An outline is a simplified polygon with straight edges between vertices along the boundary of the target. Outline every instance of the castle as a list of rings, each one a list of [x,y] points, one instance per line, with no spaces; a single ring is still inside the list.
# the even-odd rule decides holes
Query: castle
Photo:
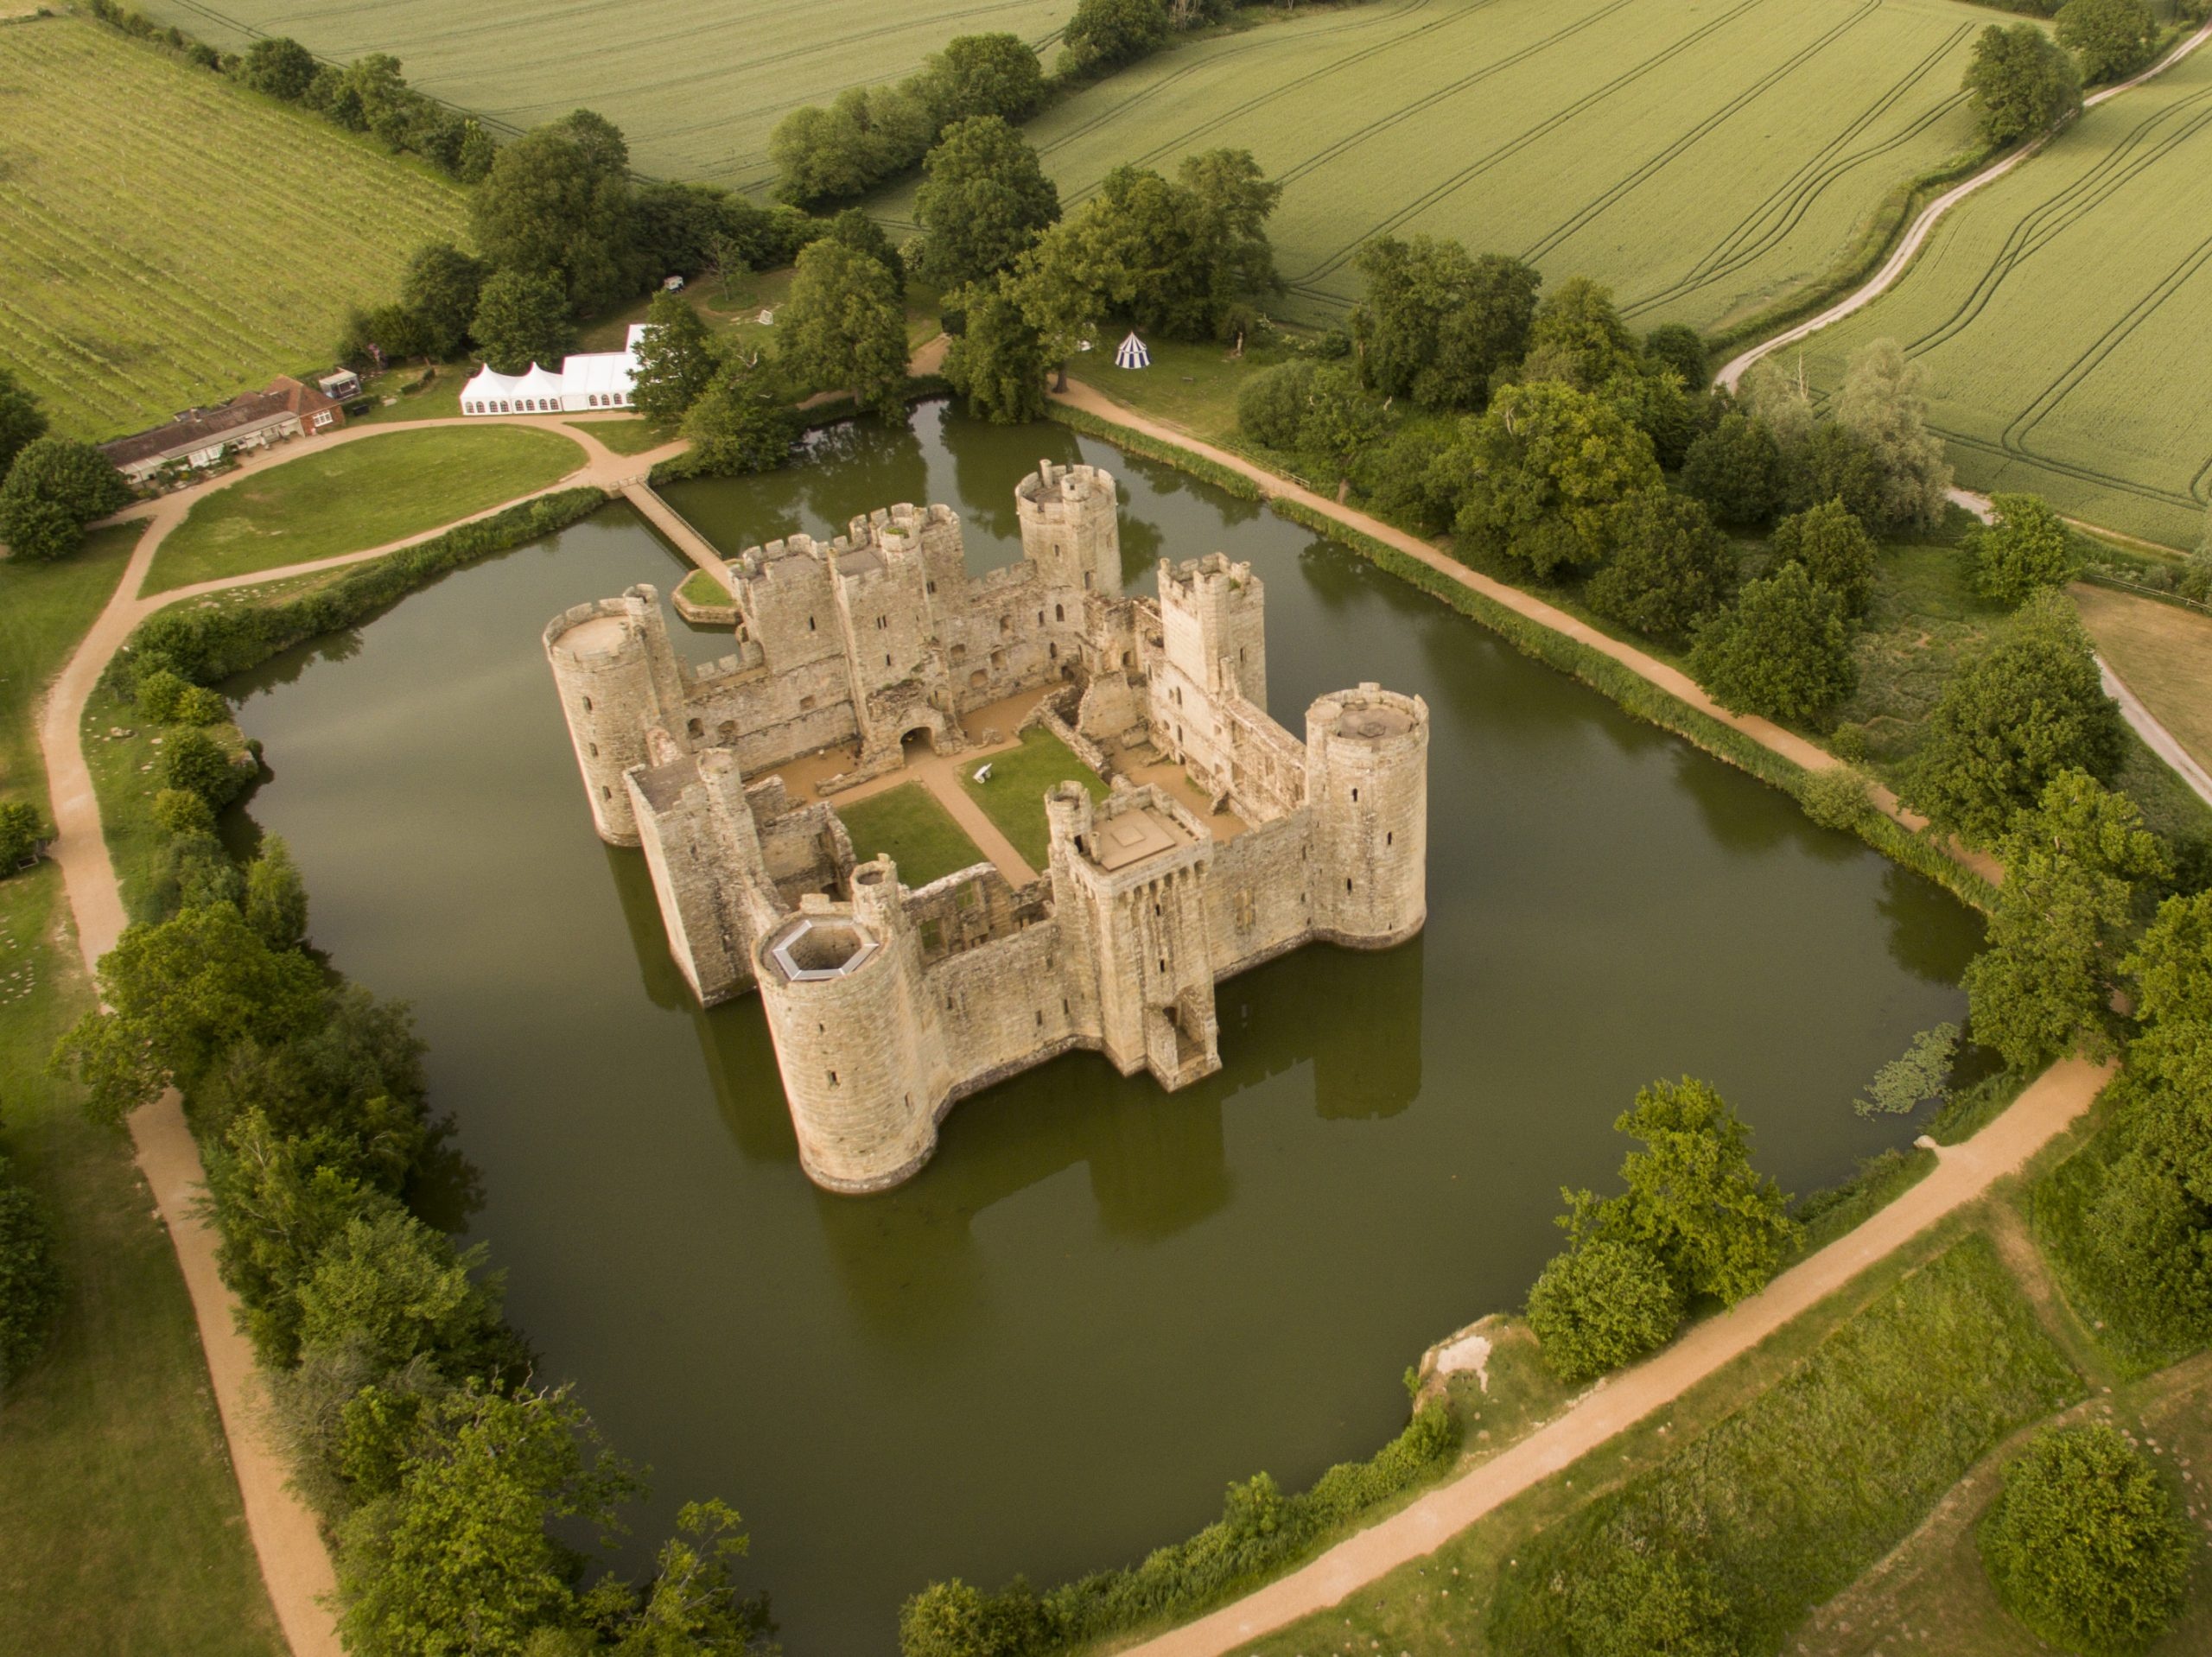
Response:
[[[967,575],[960,520],[944,505],[879,510],[826,545],[801,535],[748,550],[732,563],[737,653],[699,670],[677,661],[652,587],[570,609],[543,636],[599,835],[644,850],[675,960],[703,1004],[759,989],[772,1036],[804,1171],[820,1186],[846,1193],[884,1190],[913,1175],[933,1152],[938,1121],[957,1100],[1058,1054],[1084,1048],[1178,1089],[1219,1069],[1215,983],[1313,939],[1373,950],[1410,939],[1425,923],[1427,708],[1422,701],[1364,684],[1314,702],[1302,744],[1267,714],[1263,586],[1223,555],[1160,566],[1157,601],[1122,597],[1116,481],[1098,468],[1046,463],[1015,491],[1024,558],[977,579]],[[1069,782],[1048,793],[1049,867],[1023,886],[986,862],[910,890],[888,858],[861,862],[830,803],[797,799],[776,768],[841,747],[851,759],[826,793],[899,766],[918,744],[948,753],[973,746],[963,716],[1026,693],[1039,693],[1033,714],[1114,784],[1103,799]],[[1187,787],[1133,782],[1143,761],[1179,767]]]

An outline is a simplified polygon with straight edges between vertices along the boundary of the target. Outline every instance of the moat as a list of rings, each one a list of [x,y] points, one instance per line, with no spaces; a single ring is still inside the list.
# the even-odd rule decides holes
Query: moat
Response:
[[[685,1499],[720,1494],[742,1510],[755,1542],[744,1576],[768,1588],[793,1654],[888,1652],[898,1599],[934,1576],[1047,1581],[1128,1559],[1214,1517],[1224,1482],[1266,1468],[1289,1487],[1378,1445],[1404,1418],[1398,1374],[1432,1340],[1483,1311],[1516,1305],[1552,1249],[1560,1185],[1607,1182],[1624,1148],[1609,1126],[1642,1082],[1689,1071],[1714,1081],[1756,1127],[1760,1164],[1802,1192],[1914,1130],[1854,1118],[1849,1098],[1918,1029],[1957,1014],[1978,918],[1849,839],[1813,828],[1789,800],[1645,725],[1306,530],[1174,473],[1052,427],[996,430],[927,406],[906,433],[861,426],[826,435],[810,467],[670,492],[678,509],[729,551],[900,500],[955,505],[977,571],[1018,555],[1012,487],[1042,457],[1104,466],[1122,479],[1123,573],[1143,593],[1158,559],[1226,551],[1267,582],[1269,709],[1291,722],[1325,690],[1380,680],[1430,708],[1428,925],[1410,944],[1377,955],[1313,946],[1219,986],[1220,1072],[1173,1095],[1077,1053],[971,1098],[947,1118],[936,1158],[911,1184],[866,1199],[830,1196],[804,1178],[758,999],[701,1012],[669,955],[641,856],[595,837],[539,638],[548,615],[640,581],[671,587],[682,568],[626,508],[437,584],[369,625],[252,675],[239,716],[275,769],[251,815],[289,841],[314,896],[314,941],[365,986],[415,1003],[435,1091],[482,1184],[467,1226],[507,1271],[509,1312],[625,1453],[654,1468],[650,1537]],[[727,635],[671,625],[678,651],[700,661],[727,651]]]

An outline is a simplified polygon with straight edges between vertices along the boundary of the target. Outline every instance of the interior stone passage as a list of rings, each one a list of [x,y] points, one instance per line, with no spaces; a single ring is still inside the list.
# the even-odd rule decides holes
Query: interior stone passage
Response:
[[[1410,943],[1375,955],[1313,944],[1219,985],[1217,1071],[1174,1093],[1075,1052],[965,1100],[918,1177],[861,1201],[823,1192],[805,1178],[759,999],[702,1010],[670,951],[643,855],[597,836],[541,641],[547,617],[639,582],[672,587],[682,567],[626,508],[440,582],[365,627],[276,662],[234,689],[276,773],[249,805],[262,828],[285,835],[309,882],[315,942],[367,987],[412,1001],[474,1181],[445,1193],[451,1216],[508,1271],[510,1312],[626,1453],[656,1470],[637,1536],[664,1534],[683,1500],[721,1494],[741,1509],[755,1540],[746,1573],[767,1587],[796,1657],[890,1653],[899,1600],[933,1576],[1046,1582],[1133,1559],[1216,1516],[1224,1483],[1266,1468],[1290,1488],[1382,1444],[1404,1419],[1399,1374],[1428,1342],[1485,1311],[1516,1305],[1552,1249],[1560,1185],[1609,1183],[1624,1147],[1610,1126],[1641,1083],[1688,1071],[1713,1080],[1754,1126],[1758,1161],[1797,1192],[1834,1181],[1916,1126],[1859,1121],[1849,1100],[1919,1030],[1962,1012],[1957,977],[1980,934],[1975,917],[1851,840],[1812,828],[1790,800],[1649,727],[1309,532],[1179,475],[1050,427],[995,429],[929,407],[905,431],[864,424],[823,434],[809,467],[671,492],[675,505],[729,553],[801,533],[826,539],[885,502],[946,502],[961,515],[972,575],[1020,556],[1014,488],[1042,459],[1096,466],[1119,479],[1123,588],[1150,596],[1159,561],[1223,552],[1266,586],[1265,709],[1293,732],[1325,695],[1376,681],[1429,709],[1427,925]],[[696,664],[728,653],[729,632],[670,625],[675,651]]]

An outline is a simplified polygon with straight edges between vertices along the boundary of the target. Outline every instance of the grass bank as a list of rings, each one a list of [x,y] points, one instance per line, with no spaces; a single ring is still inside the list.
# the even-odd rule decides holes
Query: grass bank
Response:
[[[428,531],[556,482],[585,461],[582,448],[556,429],[486,425],[451,429],[393,432],[315,450],[201,498],[156,553],[146,589],[156,594],[200,582],[353,552]]]
[[[88,1124],[72,1089],[45,1075],[45,1059],[57,1037],[92,1004],[72,935],[60,869],[51,864],[0,880],[0,1148],[44,1206],[56,1233],[65,1302],[47,1351],[0,1404],[0,1537],[8,1539],[0,1573],[0,1650],[276,1657],[284,1650],[250,1544],[185,1286],[124,1131]],[[11,795],[45,803],[45,775],[33,727],[36,701],[113,592],[141,526],[98,531],[77,556],[46,567],[0,562],[0,743]]]

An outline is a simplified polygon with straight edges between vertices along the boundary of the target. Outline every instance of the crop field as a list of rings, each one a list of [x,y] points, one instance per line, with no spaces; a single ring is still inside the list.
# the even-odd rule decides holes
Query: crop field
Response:
[[[1640,327],[1675,320],[1709,328],[1750,314],[1822,276],[1847,252],[1899,184],[1974,146],[1973,124],[1958,89],[1973,38],[1989,15],[1941,0],[1377,0],[1191,43],[1139,65],[1053,108],[1029,127],[1066,202],[1078,202],[1123,161],[1170,169],[1183,155],[1220,146],[1246,147],[1286,191],[1269,228],[1289,290],[1280,308],[1298,321],[1334,320],[1359,295],[1353,256],[1374,235],[1430,233],[1528,258],[1553,280],[1583,272],[1608,283]],[[894,219],[907,211],[904,194],[884,206]]]
[[[375,51],[398,57],[412,85],[511,130],[526,129],[588,106],[622,128],[640,172],[758,190],[773,181],[766,146],[774,125],[792,108],[828,100],[849,86],[899,80],[954,35],[1010,31],[1043,47],[1056,37],[1075,0],[137,0],[142,10],[230,50],[263,34],[289,35],[325,57],[344,61]]]
[[[2035,491],[2072,516],[2182,549],[2198,543],[2212,490],[2212,229],[2205,181],[2212,175],[2212,52],[2201,51],[2160,78],[2100,105],[2024,166],[1961,204],[1938,227],[1898,287],[1855,316],[1808,340],[1806,371],[1818,387],[1833,388],[1849,352],[1879,337],[1893,338],[1934,373],[1933,421],[1947,438],[1961,481],[1973,488]]]
[[[264,385],[273,374],[327,365],[346,308],[391,298],[409,252],[423,241],[461,237],[466,209],[459,189],[88,22],[58,17],[0,26],[0,357],[46,404],[58,430],[95,440],[139,429],[182,409]]]

